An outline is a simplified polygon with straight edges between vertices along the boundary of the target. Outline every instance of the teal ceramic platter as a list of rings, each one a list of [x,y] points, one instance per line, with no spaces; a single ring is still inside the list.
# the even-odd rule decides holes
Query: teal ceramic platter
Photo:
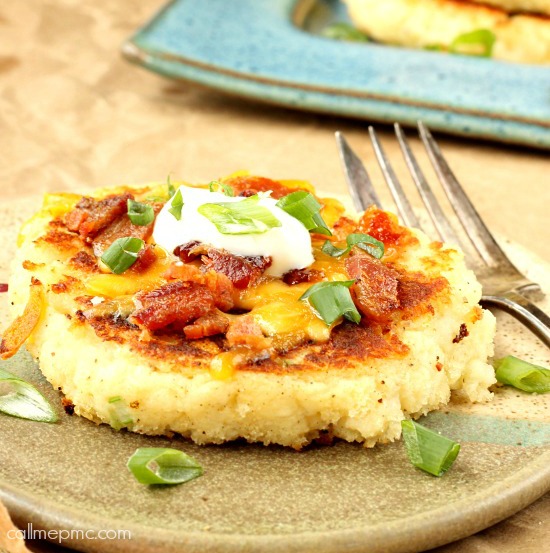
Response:
[[[59,394],[44,380],[30,355],[22,350],[16,357],[0,363],[1,368],[17,374],[38,387],[49,398],[61,416],[57,424],[43,424],[0,415],[0,498],[8,507],[16,522],[25,530],[30,523],[35,530],[78,531],[62,543],[83,552],[132,553],[413,553],[460,539],[508,517],[550,491],[550,394],[535,396],[504,388],[496,388],[494,402],[477,406],[454,401],[446,410],[426,416],[421,422],[460,442],[462,449],[452,469],[439,479],[412,467],[400,442],[369,449],[340,441],[332,446],[312,446],[299,453],[290,449],[235,443],[219,446],[197,446],[185,440],[146,437],[101,426],[62,411]],[[176,447],[195,457],[205,468],[204,476],[179,486],[165,488],[140,486],[126,469],[126,462],[136,448],[149,446]],[[496,355],[513,354],[548,366],[548,350],[516,322],[499,313]],[[6,224],[6,244],[15,244],[16,230],[37,204],[28,200],[0,205],[0,216]],[[511,248],[512,260],[548,290],[549,267],[523,250]],[[0,251],[0,282],[6,281],[13,245]],[[7,294],[0,294],[0,325],[7,324]],[[99,531],[125,531],[118,540],[97,539]]]
[[[372,121],[398,122],[414,125],[420,118],[431,128],[462,135],[480,137],[550,149],[550,67],[501,62],[490,59],[407,49],[372,43],[340,42],[323,37],[319,32],[332,21],[344,21],[348,18],[343,4],[335,0],[211,0],[204,2],[189,0],[174,0],[124,44],[123,53],[129,60],[167,77],[194,82],[235,95],[294,108],[355,117]]]

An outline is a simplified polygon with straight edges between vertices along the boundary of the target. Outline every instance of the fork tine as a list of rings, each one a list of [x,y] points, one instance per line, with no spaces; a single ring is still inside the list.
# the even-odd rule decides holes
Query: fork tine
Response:
[[[484,261],[491,266],[508,266],[516,270],[499,246],[483,221],[469,199],[445,160],[438,145],[425,125],[419,120],[418,125],[420,136],[424,144],[432,164],[452,206],[468,236]]]
[[[443,241],[454,244],[461,247],[461,242],[451,226],[446,216],[442,210],[426,179],[419,166],[417,161],[399,124],[395,123],[394,128],[403,154],[412,176],[415,184],[426,207],[437,231]]]
[[[348,186],[351,195],[356,209],[359,212],[364,210],[373,204],[381,209],[381,203],[379,198],[375,191],[367,172],[362,162],[353,151],[340,131],[336,131],[335,135],[342,165]]]
[[[411,227],[422,228],[403,189],[391,165],[379,140],[373,127],[369,125],[368,129],[375,153],[389,189],[397,207],[400,215],[405,225]]]

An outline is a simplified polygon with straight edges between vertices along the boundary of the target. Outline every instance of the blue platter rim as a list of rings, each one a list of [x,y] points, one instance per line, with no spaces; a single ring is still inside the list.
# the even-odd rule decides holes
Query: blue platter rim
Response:
[[[234,95],[297,109],[370,120],[414,125],[420,118],[432,128],[450,133],[550,149],[550,67],[515,64],[480,58],[446,55],[428,51],[406,49],[371,43],[343,43],[312,34],[295,24],[298,15],[314,4],[314,0],[233,0],[229,9],[223,0],[210,0],[206,3],[192,0],[173,0],[123,44],[122,53],[130,61],[169,78],[193,82]],[[335,0],[331,1],[334,6],[342,6]]]

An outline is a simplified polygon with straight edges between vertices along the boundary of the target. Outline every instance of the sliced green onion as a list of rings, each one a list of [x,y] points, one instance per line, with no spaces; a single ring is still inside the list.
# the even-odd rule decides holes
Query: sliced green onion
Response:
[[[129,199],[127,203],[127,208],[128,216],[133,224],[140,226],[146,226],[153,222],[155,217],[154,212],[152,206]]]
[[[111,427],[118,431],[118,430],[129,427],[134,421],[132,416],[123,400],[120,396],[115,396],[108,399],[110,416],[110,423]]]
[[[176,193],[176,189],[175,188],[171,182],[171,178],[168,174],[167,181],[168,199],[172,198],[175,194]]]
[[[408,457],[413,465],[435,476],[440,476],[451,467],[457,456],[460,450],[461,445],[411,420],[405,420],[401,422],[403,437],[407,451]]]
[[[356,245],[378,259],[382,258],[384,254],[384,244],[371,236],[367,234],[362,234],[358,233],[348,235],[346,239],[347,247],[342,249],[335,247],[331,242],[327,240],[322,247],[323,252],[333,257],[339,257],[350,252],[349,251]]]
[[[181,220],[181,214],[182,208],[184,204],[183,199],[181,192],[181,189],[178,189],[176,193],[172,197],[171,206],[168,210],[178,221]]]
[[[224,183],[222,183],[218,181],[214,181],[210,182],[209,187],[210,192],[220,191],[221,190],[226,196],[233,197],[235,196],[234,191],[232,187]]]
[[[129,469],[138,481],[143,484],[161,484],[170,485],[183,483],[202,475],[203,471],[202,467],[191,457],[179,450],[170,448],[139,448],[135,452],[129,459],[127,465]]]
[[[198,212],[212,222],[216,227],[220,233],[233,235],[242,234],[260,234],[264,233],[272,228],[281,226],[281,222],[276,218],[270,210],[263,206],[258,205],[259,195],[254,195],[239,201],[233,202],[209,203],[199,206]]]
[[[328,26],[322,31],[322,35],[327,38],[337,40],[361,42],[368,42],[369,38],[368,36],[351,25],[343,22],[338,22]]]
[[[509,356],[494,361],[494,366],[496,370],[496,377],[498,381],[529,393],[545,393],[550,392],[550,370],[523,360],[513,356]]]
[[[131,267],[137,260],[139,251],[143,248],[145,244],[143,240],[133,237],[126,237],[115,240],[111,245],[104,253],[100,260],[115,274],[121,274]]]
[[[452,53],[474,55],[482,57],[491,57],[494,44],[496,40],[496,36],[492,31],[485,29],[481,29],[462,34],[456,37],[449,46],[449,51]]]
[[[308,231],[330,236],[332,234],[327,225],[320,214],[321,205],[313,195],[306,191],[296,191],[281,198],[276,205],[301,222],[305,226]]]
[[[344,281],[320,282],[310,287],[299,299],[302,300],[308,299],[310,304],[323,321],[329,326],[342,316],[355,323],[360,323],[361,317],[352,299],[349,289],[355,280]]]
[[[43,422],[52,423],[57,421],[58,417],[52,406],[40,392],[35,387],[16,376],[0,368],[0,412],[12,416],[39,422]],[[6,392],[2,391],[6,386],[10,390]]]

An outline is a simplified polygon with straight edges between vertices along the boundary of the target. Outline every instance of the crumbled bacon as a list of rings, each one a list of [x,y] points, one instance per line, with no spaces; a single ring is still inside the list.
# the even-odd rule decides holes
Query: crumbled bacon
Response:
[[[351,287],[351,293],[360,312],[371,319],[381,322],[387,321],[390,317],[392,312],[400,306],[398,295],[398,272],[371,256],[359,254],[350,256],[344,263],[349,277],[357,280]]]
[[[140,293],[136,297],[137,308],[130,320],[152,331],[172,325],[176,327],[182,327],[204,315],[214,308],[215,302],[212,294],[206,286],[194,282],[177,280],[164,285],[159,288],[149,292]]]
[[[262,350],[270,348],[272,343],[271,339],[264,336],[259,325],[251,315],[244,315],[231,322],[227,331],[226,337],[230,347],[242,345],[247,346],[255,350]]]
[[[235,289],[232,283],[226,275],[214,271],[202,272],[194,265],[182,263],[176,263],[171,265],[164,275],[166,278],[170,279],[194,282],[206,286],[212,294],[216,307],[223,311],[228,311],[233,308],[235,301]]]
[[[301,188],[290,188],[281,183],[281,182],[262,177],[252,176],[240,176],[227,179],[223,182],[231,186],[236,196],[250,196],[259,192],[272,191],[271,197],[278,199],[300,189]]]
[[[218,250],[214,248],[209,248],[207,255],[202,256],[202,260],[206,268],[226,275],[236,288],[240,289],[244,289],[252,282],[258,279],[266,268],[271,265],[272,261],[271,257],[253,256],[249,256],[245,257],[232,254],[224,250]]]
[[[154,226],[154,221],[147,225],[134,225],[126,213],[126,211],[98,233],[93,240],[93,249],[96,257],[101,257],[111,244],[118,238],[133,237],[147,241],[152,234]],[[155,204],[153,207],[155,216],[160,212],[161,204]]]
[[[6,283],[0,283],[0,293],[7,292],[8,290],[8,284]]]
[[[324,275],[322,271],[317,270],[313,269],[305,268],[303,269],[294,269],[284,274],[282,278],[285,283],[289,285],[293,285],[302,283],[307,282],[313,282],[322,280]]]
[[[157,258],[157,256],[154,245],[147,245],[139,251],[137,259],[130,269],[131,272],[135,273],[139,273],[143,272],[153,265]]]
[[[78,232],[83,239],[89,240],[127,211],[127,200],[133,199],[133,195],[128,193],[117,195],[111,195],[101,200],[97,200],[87,197],[83,197],[71,212],[66,215],[65,222],[68,229],[74,232]]]
[[[202,244],[198,241],[194,240],[182,245],[176,247],[173,252],[175,256],[179,257],[182,262],[187,263],[191,262],[203,253],[207,253],[205,248],[198,248]]]
[[[190,325],[185,326],[183,330],[187,339],[197,339],[227,332],[229,324],[229,318],[218,310],[215,309],[202,316],[197,319]]]

